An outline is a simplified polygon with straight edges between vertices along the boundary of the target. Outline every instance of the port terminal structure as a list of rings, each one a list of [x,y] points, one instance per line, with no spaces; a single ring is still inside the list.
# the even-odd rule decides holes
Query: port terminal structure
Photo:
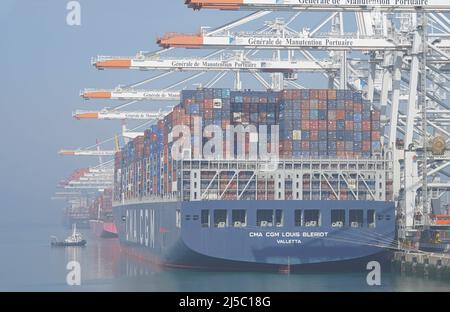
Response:
[[[217,28],[203,27],[196,34],[167,33],[155,40],[162,50],[151,52],[140,52],[131,57],[98,56],[91,61],[98,70],[136,70],[157,73],[138,83],[112,88],[88,89],[81,92],[82,99],[120,101],[118,106],[100,111],[87,111],[73,113],[76,119],[108,119],[157,121],[162,112],[154,103],[162,103],[169,109],[179,100],[180,91],[196,82],[203,87],[213,87],[228,76],[232,76],[230,89],[244,90],[244,80],[253,79],[265,89],[280,90],[286,88],[305,89],[300,81],[304,74],[313,73],[325,78],[324,88],[349,89],[362,92],[365,100],[381,111],[384,147],[389,151],[393,174],[393,196],[396,203],[399,226],[399,238],[406,238],[425,228],[432,227],[432,203],[441,200],[446,201],[450,187],[448,167],[450,163],[450,149],[448,145],[450,138],[450,107],[448,100],[450,61],[450,2],[443,0],[415,1],[403,1],[399,4],[368,5],[337,3],[333,5],[316,5],[309,1],[241,0],[188,0],[185,5],[194,9],[212,9],[252,11],[248,15]],[[142,87],[177,75],[185,75],[163,88]],[[146,111],[123,111],[122,109],[143,101],[151,102]],[[317,14],[319,23],[312,27],[304,24],[301,18],[303,14]],[[207,55],[198,55],[206,50]]]

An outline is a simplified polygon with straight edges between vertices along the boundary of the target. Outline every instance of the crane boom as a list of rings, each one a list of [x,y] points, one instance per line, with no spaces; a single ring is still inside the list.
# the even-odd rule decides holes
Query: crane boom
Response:
[[[60,153],[59,154],[63,156],[113,156],[115,155],[115,151],[108,151],[84,150],[62,150],[58,152]]]
[[[160,118],[166,113],[156,112],[135,112],[113,111],[97,111],[99,112],[91,111],[82,111],[80,110],[73,113],[73,117],[79,120],[82,119],[87,119],[110,120],[156,120]]]
[[[143,54],[139,54],[135,57],[119,57],[119,58],[103,56],[99,56],[93,63],[96,68],[101,69],[118,69],[157,70],[197,71],[223,71],[234,70],[249,71],[272,72],[314,71],[333,70],[337,71],[340,67],[328,60],[317,61],[317,62],[305,60],[279,60],[281,61],[267,59],[259,60],[243,59],[239,56],[225,59],[203,59],[197,58],[175,59],[176,58],[166,59],[156,58],[153,56],[147,57]],[[127,61],[127,66],[117,67],[113,65],[119,60]],[[115,93],[105,89],[104,93]],[[151,91],[156,94],[159,91]],[[104,95],[109,97],[109,94]]]
[[[352,1],[346,0],[288,0],[186,0],[185,2],[188,7],[198,11],[202,8],[229,10],[263,10],[286,11],[298,10],[317,11],[375,11],[414,12],[420,9],[427,11],[436,11],[441,12],[450,11],[450,3],[446,0],[356,0]]]
[[[148,100],[175,101],[179,101],[180,97],[180,91],[170,91],[148,90],[141,90],[127,89],[117,88],[112,90],[104,90],[106,89],[99,90],[87,89],[81,92],[80,96],[86,99],[106,99],[129,100],[139,100],[143,99]]]
[[[169,33],[157,39],[157,44],[164,48],[191,48],[196,49],[203,48],[224,49],[222,48],[241,49],[306,49],[323,50],[374,51],[386,50],[395,51],[406,51],[412,47],[412,43],[408,38],[404,38],[401,42],[395,42],[389,39],[370,37],[360,37],[354,33],[352,37],[347,35],[342,37],[331,35],[328,37],[309,37],[308,34],[297,33],[286,36],[278,36],[274,34],[261,35],[261,34],[238,33],[236,34],[232,33],[208,35],[207,33],[187,34],[173,33]],[[450,48],[450,40],[443,40],[435,44],[436,48],[446,49]]]

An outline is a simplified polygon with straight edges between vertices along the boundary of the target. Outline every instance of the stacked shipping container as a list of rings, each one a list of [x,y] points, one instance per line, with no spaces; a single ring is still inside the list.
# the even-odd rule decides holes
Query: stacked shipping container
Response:
[[[361,94],[346,90],[285,90],[280,92],[268,91],[232,91],[226,89],[183,90],[180,103],[163,119],[146,131],[144,137],[139,137],[126,145],[115,157],[115,200],[128,199],[167,194],[177,191],[177,182],[180,178],[174,164],[171,153],[172,147],[177,138],[172,136],[172,131],[175,126],[186,126],[193,134],[197,123],[201,122],[201,130],[210,125],[218,126],[225,131],[230,126],[243,126],[254,125],[258,130],[261,125],[268,126],[268,151],[271,143],[270,125],[279,125],[280,157],[285,159],[306,157],[355,158],[367,158],[381,153],[381,137],[380,112],[371,110],[370,103],[363,101]],[[247,134],[245,140],[245,149],[247,157],[250,144],[258,142],[258,137]],[[209,139],[204,137],[203,142],[195,142],[199,138],[192,137],[192,150],[187,152],[194,156],[194,146],[202,146]],[[302,182],[305,187],[313,187],[307,179]],[[237,145],[236,139],[232,150],[236,157]],[[227,150],[224,139],[223,152],[225,158]],[[329,187],[322,184],[322,189]]]

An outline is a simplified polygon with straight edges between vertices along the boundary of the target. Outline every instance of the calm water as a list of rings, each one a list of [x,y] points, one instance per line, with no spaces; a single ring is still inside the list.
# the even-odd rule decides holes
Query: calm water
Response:
[[[360,273],[350,274],[312,274],[288,275],[269,273],[217,273],[164,270],[141,263],[120,253],[118,241],[114,239],[101,239],[92,237],[88,231],[84,232],[89,244],[86,248],[53,249],[49,247],[50,236],[56,234],[60,239],[68,235],[68,230],[58,225],[31,225],[24,227],[19,232],[17,226],[8,225],[0,227],[0,291],[284,291],[450,291],[450,283],[385,273],[382,277],[383,286],[377,287],[367,287],[365,274]],[[66,286],[66,264],[72,260],[77,260],[81,265],[82,286],[77,287]]]

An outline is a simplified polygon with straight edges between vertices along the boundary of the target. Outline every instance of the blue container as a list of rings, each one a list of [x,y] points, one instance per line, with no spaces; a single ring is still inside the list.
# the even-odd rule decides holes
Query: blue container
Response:
[[[311,141],[310,144],[310,149],[311,151],[315,151],[319,149],[319,142],[317,141]]]
[[[360,132],[354,132],[353,135],[354,139],[352,140],[357,141],[362,141],[362,133]]]
[[[310,138],[310,131],[303,131],[302,130],[301,135],[302,140],[309,140]]]
[[[377,141],[373,141],[372,144],[372,152],[377,153],[381,152],[381,142]]]
[[[332,141],[330,139],[327,143],[328,149],[331,150],[335,150],[337,149],[337,145],[336,141]]]
[[[350,130],[345,130],[344,135],[344,140],[349,141],[353,140],[354,138],[354,132]]]
[[[353,121],[356,122],[361,122],[362,120],[362,114],[360,113],[356,113],[356,111],[353,115]]]
[[[357,152],[361,151],[362,147],[362,143],[360,142],[355,142],[357,141],[353,142],[353,151]]]
[[[358,92],[354,92],[356,93],[353,93],[353,102],[357,103],[361,103],[362,101],[362,94]]]
[[[337,140],[340,140],[341,141],[345,139],[345,131],[343,130],[337,130],[336,132],[336,136]]]
[[[345,121],[339,120],[337,120],[336,123],[336,128],[338,131],[342,131],[345,130]]]
[[[337,100],[344,100],[345,98],[345,90],[337,90],[336,96],[337,94]]]
[[[191,114],[199,114],[200,112],[200,105],[198,104],[191,104],[188,109],[188,113]]]
[[[326,141],[322,141],[320,142],[319,143],[319,151],[326,151],[328,148],[328,142]]]
[[[345,100],[353,100],[353,98],[354,92],[350,90],[345,90]]]
[[[327,139],[327,131],[321,130],[319,132],[319,140],[322,140],[326,141]]]
[[[327,120],[327,116],[328,114],[327,110],[319,110],[318,113],[318,119],[321,120]]]
[[[353,115],[353,111],[345,111],[345,119],[349,121],[353,121],[354,117]]]
[[[301,149],[301,141],[298,141],[294,140],[293,143],[293,147],[292,145],[293,151],[300,151]]]
[[[337,140],[337,132],[335,131],[328,131],[327,136],[328,136],[328,140]]]
[[[313,120],[317,120],[319,116],[319,111],[316,109],[311,109],[310,112],[310,119]]]
[[[336,109],[337,107],[337,100],[328,100],[328,109]]]
[[[309,90],[301,90],[301,95],[302,99],[306,99],[304,100],[310,99],[310,94]]]
[[[371,141],[371,132],[369,131],[363,131],[362,134],[362,140],[365,141]]]
[[[372,125],[372,130],[377,131],[379,131],[381,128],[380,122],[378,121],[372,121],[371,127]]]

